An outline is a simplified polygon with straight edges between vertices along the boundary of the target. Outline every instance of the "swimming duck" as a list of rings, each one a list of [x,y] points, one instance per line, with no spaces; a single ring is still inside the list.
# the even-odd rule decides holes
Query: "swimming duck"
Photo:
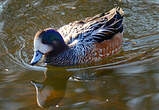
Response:
[[[49,65],[64,66],[73,65],[86,64],[99,61],[115,54],[119,52],[122,45],[123,31],[123,24],[122,26],[123,17],[124,13],[121,8],[113,8],[113,9],[106,13],[99,14],[93,17],[89,17],[79,21],[75,21],[64,26],[58,29],[57,31],[52,28],[48,28],[37,32],[34,38],[34,55],[32,60],[31,61],[31,65],[35,64],[44,56],[45,63]]]

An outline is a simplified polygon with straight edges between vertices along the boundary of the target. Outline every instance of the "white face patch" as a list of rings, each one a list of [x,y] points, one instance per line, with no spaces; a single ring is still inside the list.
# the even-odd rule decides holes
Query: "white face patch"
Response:
[[[45,54],[53,50],[54,49],[50,46],[46,44],[43,44],[41,39],[39,38],[35,38],[34,41],[34,51],[38,51],[38,50],[44,54]]]

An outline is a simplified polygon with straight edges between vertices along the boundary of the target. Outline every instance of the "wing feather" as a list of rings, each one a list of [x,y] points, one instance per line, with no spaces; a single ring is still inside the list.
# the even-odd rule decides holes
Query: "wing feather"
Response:
[[[66,43],[66,44],[70,44],[74,42],[75,40],[79,40],[81,42],[101,42],[105,40],[110,39],[116,34],[123,31],[122,20],[123,22],[123,12],[121,8],[115,8],[106,13],[99,14],[93,17],[89,17],[83,20],[73,22],[69,24],[64,26],[57,30],[60,32],[64,39]]]

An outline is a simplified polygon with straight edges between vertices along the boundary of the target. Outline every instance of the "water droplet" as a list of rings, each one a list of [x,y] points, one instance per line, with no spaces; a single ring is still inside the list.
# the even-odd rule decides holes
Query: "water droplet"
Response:
[[[5,71],[8,71],[8,69],[5,69]]]
[[[57,109],[59,106],[60,105],[56,105]]]
[[[75,7],[71,7],[71,9],[75,10],[77,8]]]
[[[106,99],[106,102],[109,102],[109,99]]]

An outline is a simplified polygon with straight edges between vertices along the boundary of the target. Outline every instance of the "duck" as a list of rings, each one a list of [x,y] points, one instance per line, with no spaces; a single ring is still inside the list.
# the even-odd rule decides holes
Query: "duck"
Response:
[[[47,65],[60,66],[69,66],[73,65],[90,64],[94,62],[98,62],[107,58],[115,54],[119,53],[122,47],[123,37],[123,20],[124,12],[122,8],[116,7],[109,11],[104,13],[97,14],[96,16],[92,17],[88,17],[82,20],[72,22],[56,30],[52,28],[47,28],[39,31],[35,34],[34,41],[34,54],[30,64],[33,65],[37,64],[42,58]]]

